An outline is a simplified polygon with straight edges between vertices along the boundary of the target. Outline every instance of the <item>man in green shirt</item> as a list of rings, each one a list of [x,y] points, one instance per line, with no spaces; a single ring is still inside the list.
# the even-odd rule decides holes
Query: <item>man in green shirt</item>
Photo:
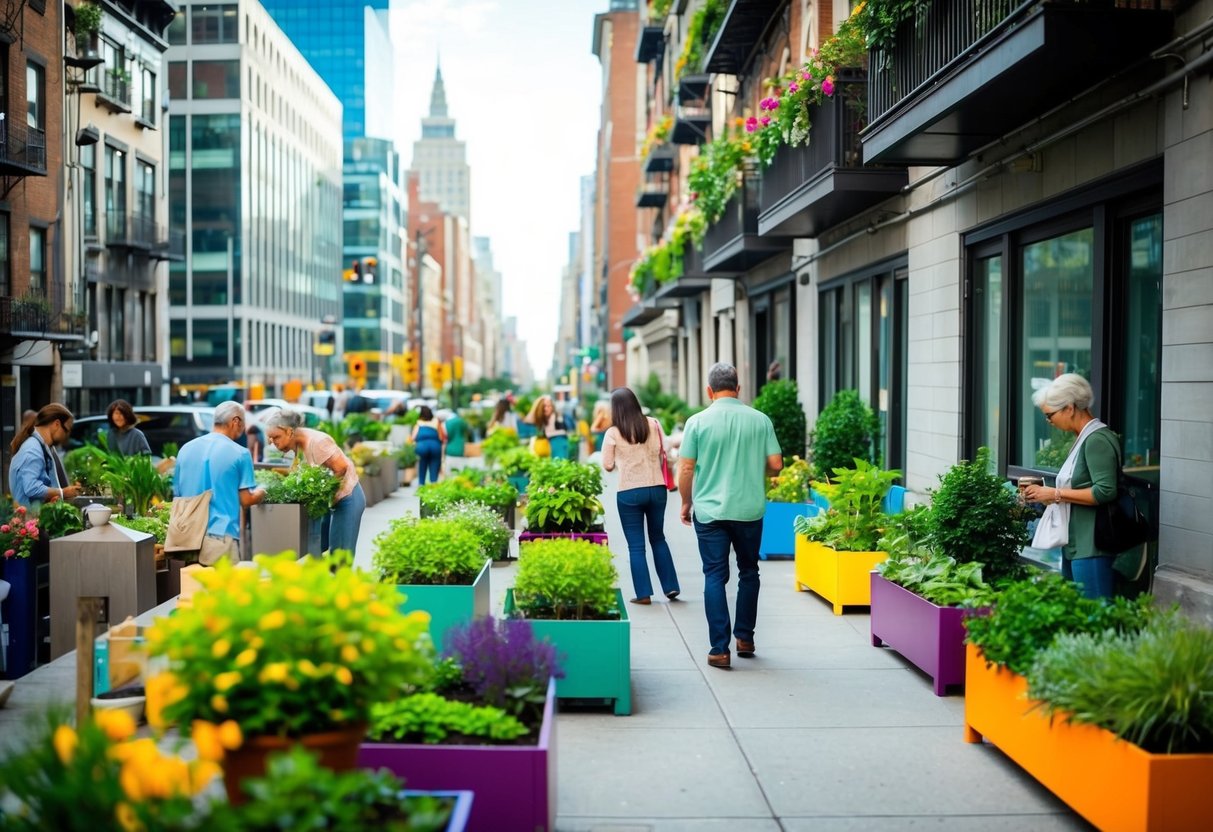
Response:
[[[760,582],[758,564],[765,503],[765,478],[783,468],[781,450],[769,417],[737,400],[739,386],[736,368],[727,363],[717,363],[709,369],[706,393],[712,405],[687,421],[681,444],[678,484],[682,501],[681,522],[695,527],[705,579],[705,607],[710,641],[709,666],[730,668],[730,618],[726,595],[730,546],[736,553],[738,577],[735,625],[732,630],[738,655],[752,658]]]

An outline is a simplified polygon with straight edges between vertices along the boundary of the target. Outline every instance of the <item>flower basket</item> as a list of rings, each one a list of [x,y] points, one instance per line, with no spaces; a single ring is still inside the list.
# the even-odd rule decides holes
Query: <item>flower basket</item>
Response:
[[[819,543],[808,540],[804,535],[797,534],[795,548],[795,584],[797,591],[809,590],[831,602],[835,615],[842,615],[846,606],[871,606],[871,585],[870,574],[876,565],[888,557],[888,552],[841,552]]]
[[[1028,697],[1026,679],[1003,667],[988,664],[977,646],[968,645],[966,666],[965,739],[969,742],[988,740],[1073,809],[1100,829],[1121,831],[1201,829],[1209,824],[1209,784],[1213,783],[1213,754],[1152,754],[1102,728],[1045,715]]]

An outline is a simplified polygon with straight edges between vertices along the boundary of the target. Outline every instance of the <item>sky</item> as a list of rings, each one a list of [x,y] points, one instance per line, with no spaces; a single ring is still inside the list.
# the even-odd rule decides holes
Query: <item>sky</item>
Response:
[[[457,120],[457,137],[466,142],[472,182],[472,235],[491,237],[495,267],[503,274],[504,314],[518,316],[520,336],[526,339],[531,364],[540,379],[548,370],[557,333],[561,272],[568,259],[568,234],[580,228],[579,178],[594,172],[601,97],[601,67],[591,51],[594,14],[605,11],[609,0],[392,0],[392,35],[397,53],[396,134],[406,166],[411,160],[413,142],[420,137],[420,120],[427,113],[439,50],[450,116]]]

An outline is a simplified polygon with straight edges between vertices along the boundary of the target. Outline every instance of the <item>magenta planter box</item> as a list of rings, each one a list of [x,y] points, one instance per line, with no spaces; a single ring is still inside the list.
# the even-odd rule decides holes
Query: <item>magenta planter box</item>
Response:
[[[871,639],[873,646],[887,645],[933,678],[935,695],[943,696],[949,686],[963,685],[965,678],[965,638],[964,617],[979,612],[955,607],[940,607],[873,572],[871,576]]]
[[[359,753],[359,767],[375,770],[385,768],[404,779],[409,789],[434,790],[465,790],[473,792],[475,797],[466,829],[470,832],[552,832],[555,828],[556,798],[555,718],[556,680],[551,678],[548,687],[543,721],[537,746],[386,744],[363,743]]]
[[[533,533],[525,531],[519,533],[519,545],[532,541],[550,539],[567,539],[582,540],[601,545],[608,545],[608,536],[605,532],[599,533]]]

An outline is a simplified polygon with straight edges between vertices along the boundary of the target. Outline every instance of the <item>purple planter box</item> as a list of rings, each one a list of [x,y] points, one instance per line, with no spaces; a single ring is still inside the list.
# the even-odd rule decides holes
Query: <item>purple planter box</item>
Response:
[[[599,533],[532,533],[527,530],[519,533],[519,541],[520,545],[530,541],[549,539],[565,539],[584,540],[601,545],[608,545],[608,536],[605,532]]]
[[[933,678],[935,695],[943,696],[949,686],[963,685],[965,678],[965,630],[963,621],[966,616],[981,613],[954,607],[940,607],[873,572],[871,576],[871,639],[873,646],[888,645]]]
[[[467,830],[473,832],[528,832],[555,830],[556,796],[555,717],[556,679],[550,679],[543,719],[537,746],[386,744],[363,743],[359,753],[359,767],[370,769],[385,768],[404,779],[409,787],[426,790],[468,790],[475,794]]]

